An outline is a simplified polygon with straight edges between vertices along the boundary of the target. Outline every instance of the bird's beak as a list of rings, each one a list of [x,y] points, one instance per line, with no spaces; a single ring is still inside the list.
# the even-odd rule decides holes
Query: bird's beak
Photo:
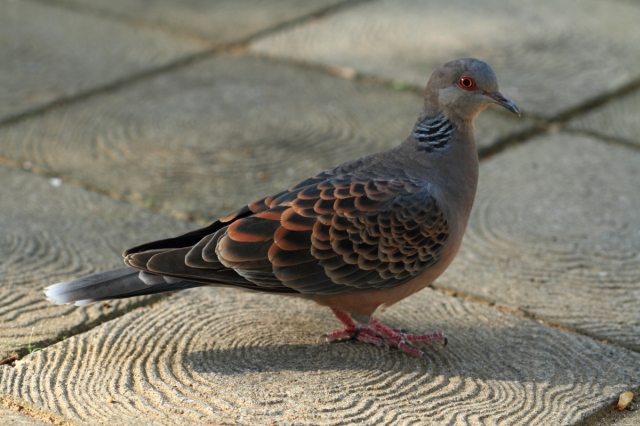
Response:
[[[492,99],[496,103],[502,106],[513,113],[521,116],[520,110],[514,102],[509,99],[499,92],[485,92],[485,95]]]

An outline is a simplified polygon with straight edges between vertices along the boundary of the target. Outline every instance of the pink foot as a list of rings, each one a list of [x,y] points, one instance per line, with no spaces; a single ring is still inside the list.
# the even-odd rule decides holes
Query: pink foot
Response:
[[[441,332],[420,335],[404,333],[402,330],[390,328],[371,317],[368,324],[358,324],[346,313],[334,308],[331,308],[336,317],[343,323],[345,329],[321,335],[320,339],[325,339],[330,342],[346,339],[355,339],[378,346],[395,347],[404,352],[426,360],[425,353],[415,347],[413,343],[427,342],[433,340],[443,340],[443,345],[446,346],[447,342],[445,335]]]

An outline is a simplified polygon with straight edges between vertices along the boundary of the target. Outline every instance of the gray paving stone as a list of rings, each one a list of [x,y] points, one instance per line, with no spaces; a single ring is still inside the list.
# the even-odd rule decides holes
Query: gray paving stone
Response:
[[[636,91],[626,96],[611,101],[603,107],[596,109],[569,122],[569,128],[588,132],[618,139],[640,147],[640,121],[638,118],[638,113],[640,106],[640,90]]]
[[[0,0],[0,83],[2,94],[0,98],[0,120],[76,94],[170,62],[206,48],[205,44],[196,41],[171,37],[160,31],[135,27],[85,14],[80,14],[38,2],[19,0]]]
[[[352,68],[361,73],[420,84],[436,67],[447,61],[461,57],[476,57],[487,61],[496,71],[503,91],[525,110],[546,117],[551,117],[592,97],[615,89],[640,77],[640,46],[636,41],[640,36],[640,6],[625,2],[589,0],[574,0],[559,2],[552,0],[500,0],[489,2],[466,0],[385,0],[363,5],[335,15],[287,30],[257,41],[252,46],[252,50],[266,55]]]
[[[479,188],[467,233],[460,253],[450,269],[437,281],[437,285],[514,307],[597,338],[640,350],[640,193],[637,189],[640,181],[640,151],[606,144],[592,138],[561,134],[540,137],[501,154],[481,164]]]
[[[630,413],[626,413],[625,412],[626,416],[615,423],[616,426],[637,426],[640,422],[640,412],[636,410]]]
[[[585,422],[585,426],[636,426],[640,424],[640,412],[637,408],[637,404],[635,401],[636,397],[632,403],[636,405],[631,409],[633,410],[626,409],[621,412],[617,410],[607,410],[600,419],[596,415],[596,419]]]
[[[209,220],[215,219],[250,201],[289,187],[296,182],[335,164],[396,145],[408,135],[422,106],[421,98],[412,93],[372,87],[319,72],[254,58],[222,56],[144,82],[117,92],[92,98],[0,130],[0,157],[26,162],[49,173],[56,173],[86,184],[171,213]],[[478,124],[477,138],[481,147],[532,125],[528,120],[515,120],[486,110]]]
[[[98,0],[60,0],[66,3],[87,7],[98,12],[102,11],[155,24],[164,29],[169,29],[206,38],[221,44],[225,43],[241,41],[253,35],[293,20],[321,11],[330,6],[345,2],[344,0],[271,0],[267,2],[259,0],[188,0],[184,1],[166,0],[111,0],[107,2]]]
[[[5,408],[0,405],[0,420],[1,418],[4,425],[17,426],[42,426],[51,424],[51,423],[20,413],[20,412]]]
[[[611,403],[621,391],[640,385],[640,355],[581,336],[549,327],[475,303],[446,296],[428,289],[383,312],[379,317],[392,325],[415,331],[444,330],[451,339],[448,347],[427,346],[428,362],[402,354],[359,343],[317,344],[317,335],[339,326],[328,309],[297,299],[208,288],[176,294],[155,307],[138,310],[23,359],[14,367],[0,368],[0,392],[83,424],[130,424],[141,421],[145,424],[408,424],[428,422],[432,424],[574,424]]]
[[[128,247],[154,239],[161,235],[170,236],[184,232],[194,226],[131,205],[54,180],[49,180],[15,168],[0,166],[0,203],[2,210],[0,217],[0,338],[0,360],[13,350],[23,352],[37,348],[123,313],[142,303],[150,303],[149,297],[92,305],[78,309],[72,306],[56,306],[46,301],[42,291],[47,285],[106,269],[122,266],[121,252]]]

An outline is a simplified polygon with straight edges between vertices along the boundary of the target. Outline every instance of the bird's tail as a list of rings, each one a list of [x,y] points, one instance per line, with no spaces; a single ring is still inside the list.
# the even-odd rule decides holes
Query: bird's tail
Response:
[[[119,298],[125,298],[142,295],[146,295],[179,290],[207,285],[202,283],[185,281],[175,278],[152,275],[131,267],[123,267],[87,276],[71,281],[54,284],[46,288],[44,292],[50,302],[58,304],[66,304],[73,303],[78,306],[98,301]]]

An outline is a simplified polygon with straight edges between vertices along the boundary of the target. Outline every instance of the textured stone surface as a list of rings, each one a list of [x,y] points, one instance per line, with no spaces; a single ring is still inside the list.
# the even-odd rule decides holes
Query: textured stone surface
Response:
[[[14,349],[24,353],[79,331],[130,309],[150,299],[136,298],[77,308],[65,305],[57,306],[46,301],[41,289],[48,285],[107,269],[122,266],[121,253],[126,248],[162,236],[170,236],[187,231],[191,225],[63,183],[37,176],[17,169],[0,166],[0,203],[2,210],[0,217],[0,338],[0,360]]]
[[[299,300],[216,289],[194,289],[140,310],[155,299],[116,301],[79,308],[49,305],[40,291],[48,284],[121,265],[120,251],[139,242],[180,233],[195,226],[78,188],[71,181],[174,214],[212,219],[252,199],[280,189],[333,164],[394,145],[406,137],[422,104],[419,95],[378,87],[263,58],[218,56],[0,128],[0,160],[64,180],[48,179],[0,165],[0,359],[16,349],[25,357],[15,366],[0,365],[0,424],[117,424],[537,424],[638,425],[638,412],[610,412],[621,391],[640,389],[640,355],[622,347],[640,351],[640,196],[637,187],[640,177],[640,131],[637,118],[639,91],[629,94],[568,122],[569,130],[620,141],[631,150],[590,137],[562,134],[542,136],[494,156],[481,166],[481,184],[470,228],[459,258],[437,284],[441,288],[495,302],[493,307],[451,297],[428,289],[377,315],[389,324],[415,332],[445,331],[450,346],[425,345],[428,362],[358,343],[318,344],[315,337],[340,325],[328,310]],[[252,46],[255,53],[344,67],[333,71],[346,77],[358,73],[421,86],[435,67],[455,57],[472,56],[487,60],[497,71],[502,90],[528,112],[550,117],[639,78],[640,5],[630,1],[565,0],[472,2],[468,0],[384,0],[364,3],[274,34]],[[0,120],[158,67],[212,46],[241,40],[335,4],[340,1],[191,1],[0,0]],[[488,148],[534,125],[491,108],[478,118],[478,147]],[[518,309],[583,334],[574,334],[512,315]]]
[[[25,358],[14,368],[0,368],[0,392],[79,422],[97,424],[130,423],[143,419],[160,424],[372,424],[408,424],[427,421],[437,424],[572,424],[609,405],[621,391],[640,385],[640,355],[498,311],[479,304],[448,297],[428,289],[385,311],[380,317],[388,323],[408,330],[425,331],[441,329],[450,337],[449,347],[427,346],[428,362],[401,353],[358,343],[316,343],[317,335],[339,326],[329,310],[301,300],[218,289],[198,289],[173,296],[152,309],[138,310]]]
[[[640,413],[636,409],[634,412],[630,413],[625,413],[626,415],[616,423],[616,426],[637,426],[640,422]]]
[[[479,190],[461,252],[448,272],[438,281],[438,285],[518,308],[593,336],[639,350],[640,346],[640,194],[637,187],[640,180],[640,151],[605,144],[591,138],[557,134],[541,137],[494,157],[481,165]]]
[[[22,414],[20,412],[5,408],[0,405],[0,419],[2,419],[2,423],[6,425],[17,426],[42,426],[50,424],[50,423]]]
[[[335,164],[396,145],[408,136],[422,105],[422,99],[412,93],[372,87],[313,71],[257,59],[228,56],[211,59],[170,74],[160,76],[118,92],[90,99],[0,130],[0,157],[30,163],[48,172],[70,177],[93,187],[119,194],[149,206],[156,206],[165,211],[211,220],[253,200],[289,187],[298,181]],[[486,110],[478,124],[477,139],[484,146],[530,125],[527,120],[515,120]]]
[[[489,2],[466,0],[385,0],[360,6],[307,25],[296,27],[257,41],[252,46],[253,51],[273,56],[353,68],[361,73],[420,84],[440,64],[459,57],[477,57],[489,63],[497,73],[503,91],[524,110],[548,117],[575,106],[589,98],[617,88],[640,76],[640,46],[636,41],[640,36],[640,6],[624,2],[589,0],[572,0],[560,2],[552,0],[501,0]]]
[[[626,409],[622,410],[608,408],[603,410],[600,414],[596,414],[583,424],[585,426],[608,426],[612,425],[617,426],[636,426],[640,424],[640,412],[638,409],[638,390],[636,390],[633,400]],[[611,406],[617,404],[618,399],[615,399]]]
[[[161,28],[200,36],[220,43],[240,41],[260,32],[301,17],[321,11],[330,6],[346,2],[342,0],[271,0],[267,2],[259,0],[188,0],[184,1],[166,0],[111,0],[107,2],[99,0],[61,0],[67,3],[82,6],[98,12],[102,11],[114,14],[121,18],[132,18],[155,24]]]
[[[640,109],[640,89],[623,97],[611,101],[603,107],[594,110],[586,114],[579,116],[569,123],[569,128],[588,132],[597,135],[618,139],[627,143],[640,147],[640,122],[638,112]]]
[[[0,0],[0,83],[2,94],[0,98],[0,119],[5,118],[90,89],[167,63],[203,49],[204,44],[168,36],[160,31],[138,28],[84,14],[80,14],[38,2],[10,0]]]

